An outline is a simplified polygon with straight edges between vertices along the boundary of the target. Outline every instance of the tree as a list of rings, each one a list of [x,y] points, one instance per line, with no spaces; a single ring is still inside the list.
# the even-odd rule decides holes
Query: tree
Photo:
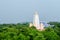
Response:
[[[45,38],[47,39],[45,40],[59,40],[59,36],[54,32],[53,28],[49,27],[43,32]]]

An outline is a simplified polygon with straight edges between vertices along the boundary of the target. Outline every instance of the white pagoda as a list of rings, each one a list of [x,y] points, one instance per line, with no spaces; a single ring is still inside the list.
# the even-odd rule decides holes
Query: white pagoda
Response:
[[[33,22],[32,24],[31,22],[29,27],[33,27],[32,26],[36,27],[37,30],[42,30],[40,31],[44,30],[44,24],[40,22],[38,12],[35,12],[34,19],[33,17]]]

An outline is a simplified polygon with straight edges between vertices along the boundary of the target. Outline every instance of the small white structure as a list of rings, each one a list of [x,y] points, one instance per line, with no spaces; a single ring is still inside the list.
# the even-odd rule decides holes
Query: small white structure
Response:
[[[36,29],[40,30],[44,30],[44,24],[42,23],[40,23],[39,18],[38,12],[35,12],[34,18],[33,19],[33,23],[30,23],[30,27],[35,26],[36,28]]]
[[[29,27],[32,27],[33,25],[34,24],[30,23]]]
[[[42,23],[40,23],[40,30],[44,30],[45,25]]]

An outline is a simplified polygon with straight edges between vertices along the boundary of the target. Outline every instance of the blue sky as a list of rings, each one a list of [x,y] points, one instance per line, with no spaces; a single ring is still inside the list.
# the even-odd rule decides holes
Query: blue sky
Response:
[[[26,22],[32,22],[33,18],[34,12],[37,11],[39,12],[39,16],[41,21],[49,22],[50,21],[59,21],[60,23],[60,0],[0,0],[0,23],[13,23]]]

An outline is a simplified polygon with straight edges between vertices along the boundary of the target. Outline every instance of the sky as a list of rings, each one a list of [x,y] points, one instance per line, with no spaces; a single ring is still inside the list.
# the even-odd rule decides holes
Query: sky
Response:
[[[35,11],[38,11],[40,19],[40,21],[50,22],[51,21],[56,21],[60,22],[60,0],[0,0],[0,23],[15,23],[28,22],[32,22],[33,20],[33,16]]]

